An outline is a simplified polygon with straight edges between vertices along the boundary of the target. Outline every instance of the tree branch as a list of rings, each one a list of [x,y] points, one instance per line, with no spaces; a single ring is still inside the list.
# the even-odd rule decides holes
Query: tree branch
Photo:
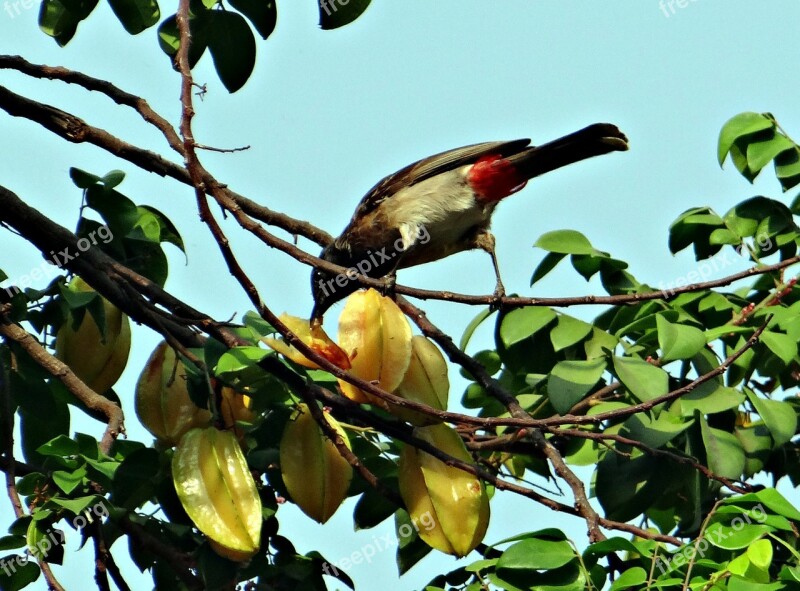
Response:
[[[103,453],[108,454],[113,443],[119,435],[124,433],[124,416],[121,408],[115,403],[94,391],[81,381],[67,365],[53,356],[30,334],[18,325],[10,321],[7,315],[10,310],[10,305],[0,305],[0,334],[8,340],[17,344],[37,364],[59,380],[73,395],[89,409],[102,413],[107,419],[107,427],[100,443],[100,449]]]
[[[106,131],[88,124],[82,119],[57,108],[29,99],[0,86],[0,107],[13,116],[25,118],[39,124],[65,140],[75,143],[88,142],[132,163],[143,170],[176,180],[187,185],[192,185],[188,172],[182,167],[151,151],[145,150],[117,138]],[[227,195],[241,210],[254,218],[278,227],[294,235],[300,235],[320,245],[326,244],[333,239],[329,234],[308,223],[274,211],[228,189],[223,188]],[[209,179],[204,179],[204,183],[210,186]]]

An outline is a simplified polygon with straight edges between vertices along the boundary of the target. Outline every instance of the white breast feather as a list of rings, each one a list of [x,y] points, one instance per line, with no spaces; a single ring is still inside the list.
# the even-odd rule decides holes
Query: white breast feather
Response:
[[[468,165],[453,171],[438,175],[400,191],[391,198],[393,212],[391,217],[400,229],[404,244],[404,250],[413,245],[419,237],[429,234],[432,244],[443,243],[448,244],[461,238],[466,231],[475,226],[487,222],[491,215],[494,205],[484,206],[477,203],[473,192],[467,181],[467,173],[472,165]]]

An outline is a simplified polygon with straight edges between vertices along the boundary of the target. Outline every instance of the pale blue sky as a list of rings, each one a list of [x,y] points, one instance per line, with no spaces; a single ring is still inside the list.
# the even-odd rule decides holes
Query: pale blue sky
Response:
[[[200,143],[221,147],[252,146],[241,154],[203,154],[205,164],[221,181],[260,202],[339,233],[361,195],[381,177],[422,156],[468,143],[530,136],[536,144],[596,121],[614,122],[630,136],[631,152],[603,157],[545,176],[499,207],[494,219],[501,268],[508,292],[553,296],[601,292],[572,273],[555,273],[531,291],[529,277],[542,254],[530,246],[545,231],[569,227],[584,232],[596,246],[629,262],[639,280],[668,284],[698,267],[688,252],[672,258],[666,247],[668,226],[685,208],[709,204],[722,214],[736,202],[759,193],[779,198],[780,188],[769,171],[751,188],[731,167],[721,171],[715,159],[717,131],[728,118],[744,110],[772,111],[790,134],[800,137],[795,71],[800,55],[795,39],[800,6],[792,0],[766,2],[694,0],[672,12],[656,0],[544,2],[536,1],[399,0],[375,3],[357,23],[334,32],[319,31],[314,0],[279,1],[279,25],[270,40],[259,43],[255,75],[239,93],[230,95],[220,86],[207,55],[195,72],[196,80],[209,86],[205,100],[196,102],[195,135]],[[0,182],[67,226],[75,224],[80,196],[67,177],[70,165],[101,174],[118,167],[130,174],[120,189],[135,201],[154,205],[174,220],[186,240],[190,264],[170,249],[171,275],[166,288],[219,319],[241,314],[249,308],[194,211],[189,188],[140,171],[93,147],[67,145],[35,125],[0,113]],[[103,2],[63,50],[37,30],[35,7],[11,17],[0,0],[0,52],[24,55],[30,61],[70,67],[113,82],[143,97],[172,121],[179,115],[178,78],[156,45],[154,29],[130,38]],[[134,143],[171,157],[159,135],[127,110],[75,88],[0,71],[0,84],[74,113]],[[302,315],[311,311],[307,269],[244,235],[229,218],[224,224],[244,265],[272,309]],[[281,527],[302,552],[317,548],[334,563],[390,531],[389,521],[372,531],[351,534],[351,502],[325,527],[316,526],[291,507],[280,509]],[[479,252],[462,254],[428,267],[400,272],[400,283],[472,293],[489,293],[495,284],[488,257]],[[515,532],[551,526],[563,527],[583,546],[585,525],[506,495],[495,497],[488,543]],[[442,556],[428,558],[396,583],[392,550],[349,572],[361,588],[416,589],[455,562]],[[142,364],[158,340],[148,329],[134,332],[134,353],[118,389],[124,402],[131,438],[148,440],[132,413],[132,389]],[[39,265],[41,258],[23,241],[4,231],[0,236],[0,267],[13,278]],[[432,320],[458,338],[476,310],[431,302],[425,305]],[[86,574],[73,569],[55,569],[67,588],[84,587]],[[489,326],[479,332],[471,351],[491,345]],[[149,578],[126,570],[133,587],[148,588]],[[100,435],[101,425],[80,420],[73,428]],[[450,400],[457,404],[464,384],[455,378]],[[69,534],[68,565],[79,539]],[[739,260],[719,275],[747,267]],[[9,511],[4,503],[0,527],[4,529]],[[80,563],[89,568],[89,554],[81,552]],[[573,311],[589,319],[597,310]]]

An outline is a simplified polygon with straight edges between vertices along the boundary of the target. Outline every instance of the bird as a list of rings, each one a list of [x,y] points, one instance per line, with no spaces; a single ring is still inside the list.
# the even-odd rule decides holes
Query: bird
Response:
[[[391,286],[396,270],[438,260],[464,250],[481,249],[490,254],[496,279],[494,295],[499,300],[505,293],[495,253],[495,239],[490,230],[491,217],[499,202],[522,189],[530,179],[573,163],[604,154],[628,150],[628,139],[616,126],[608,123],[597,123],[536,147],[527,139],[478,143],[442,152],[419,160],[382,179],[362,198],[345,230],[322,250],[319,258],[347,269],[346,273],[335,274],[315,266],[311,276],[313,302],[311,325],[321,325],[324,314],[333,304],[361,288],[357,274],[378,279],[389,276]]]

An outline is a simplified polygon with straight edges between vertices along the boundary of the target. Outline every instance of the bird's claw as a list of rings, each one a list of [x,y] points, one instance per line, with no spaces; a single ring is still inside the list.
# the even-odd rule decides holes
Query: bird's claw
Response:
[[[492,295],[492,300],[490,304],[490,310],[495,311],[500,310],[503,304],[502,300],[506,294],[505,289],[502,283],[498,283]]]
[[[380,289],[381,294],[384,296],[394,296],[395,292],[396,282],[396,275],[392,274],[384,277],[384,282]]]

